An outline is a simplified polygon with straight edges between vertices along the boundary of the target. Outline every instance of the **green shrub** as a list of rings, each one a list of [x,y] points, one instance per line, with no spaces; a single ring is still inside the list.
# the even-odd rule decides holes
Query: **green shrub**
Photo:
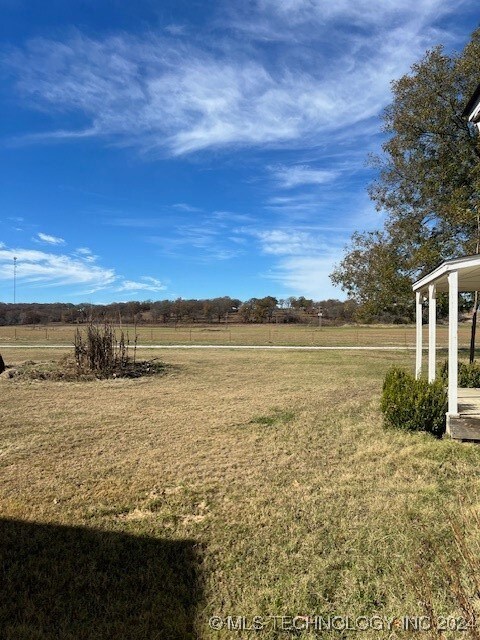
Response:
[[[480,388],[480,365],[474,362],[475,363],[458,362],[458,386],[464,388]],[[441,378],[446,382],[448,381],[448,361],[446,361],[441,365],[440,374]]]
[[[384,381],[381,405],[381,409],[384,415],[385,426],[392,427],[408,431],[426,431],[438,437],[442,436],[445,431],[447,404],[447,392],[441,379],[431,383],[424,379],[416,380],[413,375],[397,367],[393,367],[387,373]]]

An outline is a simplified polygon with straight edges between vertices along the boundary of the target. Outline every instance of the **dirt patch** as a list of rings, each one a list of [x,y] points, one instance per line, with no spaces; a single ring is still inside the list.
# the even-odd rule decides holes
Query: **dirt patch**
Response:
[[[100,375],[95,372],[88,372],[78,367],[74,359],[69,356],[65,356],[59,360],[43,361],[38,362],[31,360],[22,363],[15,367],[8,367],[0,376],[1,380],[40,380],[63,381],[89,381],[97,379],[114,379],[137,378],[155,375],[164,375],[167,370],[167,365],[158,359],[144,360],[129,363],[123,367],[119,367],[107,375]]]

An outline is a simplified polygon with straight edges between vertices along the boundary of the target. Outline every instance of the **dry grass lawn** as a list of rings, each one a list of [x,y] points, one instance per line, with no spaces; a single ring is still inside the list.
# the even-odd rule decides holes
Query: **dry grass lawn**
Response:
[[[8,639],[83,638],[274,638],[293,637],[270,626],[261,631],[213,631],[208,625],[209,616],[338,615],[466,615],[458,599],[470,589],[470,566],[458,547],[475,548],[480,534],[473,518],[479,504],[480,447],[383,430],[378,407],[382,377],[392,362],[411,366],[412,354],[340,352],[168,352],[158,354],[170,366],[167,376],[146,379],[71,383],[53,382],[0,381],[0,541],[5,542],[3,601],[0,605],[0,637]],[[38,350],[27,355],[35,360],[59,357],[57,353]],[[25,352],[7,350],[9,364],[26,359]],[[321,638],[350,638],[349,632],[326,631]],[[362,638],[391,637],[372,630],[360,633]],[[422,637],[476,637],[469,632]],[[62,602],[50,617],[44,608],[51,602]],[[450,570],[463,577],[455,592]],[[67,589],[58,576],[70,576]]]

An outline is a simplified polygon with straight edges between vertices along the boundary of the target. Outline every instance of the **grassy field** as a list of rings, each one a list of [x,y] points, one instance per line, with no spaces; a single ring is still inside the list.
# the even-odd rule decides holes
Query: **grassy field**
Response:
[[[378,325],[364,326],[349,325],[338,327],[328,327],[289,325],[241,325],[178,326],[176,330],[174,326],[139,326],[137,330],[139,344],[174,344],[291,345],[344,346],[415,346],[415,327],[411,325]],[[76,327],[71,325],[59,326],[51,325],[43,327],[36,326],[0,327],[0,344],[72,344]],[[463,348],[469,345],[470,325],[461,323],[459,330],[459,343]],[[448,327],[440,324],[437,328],[437,342],[440,347],[447,347]],[[133,326],[124,326],[129,333],[130,339],[134,340],[135,332]],[[424,341],[426,345],[428,328],[424,325]]]
[[[454,616],[460,626],[475,598],[479,546],[480,448],[417,434],[384,431],[378,409],[382,377],[392,362],[412,367],[413,353],[302,352],[156,352],[169,366],[165,377],[76,383],[0,380],[0,550],[2,585],[0,595],[0,638],[5,639],[201,639],[305,637],[307,632],[282,631],[268,616],[430,616],[442,627],[444,616]],[[219,616],[223,625],[227,616],[246,616],[246,627],[256,614],[267,619],[263,631],[210,629],[210,616]],[[402,630],[398,620],[391,631],[369,629],[357,634],[362,638],[420,637]],[[479,638],[477,630],[424,633],[425,638]],[[29,359],[43,360],[60,357],[60,352],[39,350],[27,353]],[[312,636],[326,638],[358,637],[354,632],[333,630]],[[5,351],[9,365],[26,360],[25,351]]]

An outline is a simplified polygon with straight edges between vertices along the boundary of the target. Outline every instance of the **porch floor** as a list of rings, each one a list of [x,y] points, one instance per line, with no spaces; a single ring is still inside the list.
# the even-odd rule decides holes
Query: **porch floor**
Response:
[[[469,442],[475,442],[480,443],[480,388],[458,388],[458,417],[447,417],[447,433],[454,439]]]

